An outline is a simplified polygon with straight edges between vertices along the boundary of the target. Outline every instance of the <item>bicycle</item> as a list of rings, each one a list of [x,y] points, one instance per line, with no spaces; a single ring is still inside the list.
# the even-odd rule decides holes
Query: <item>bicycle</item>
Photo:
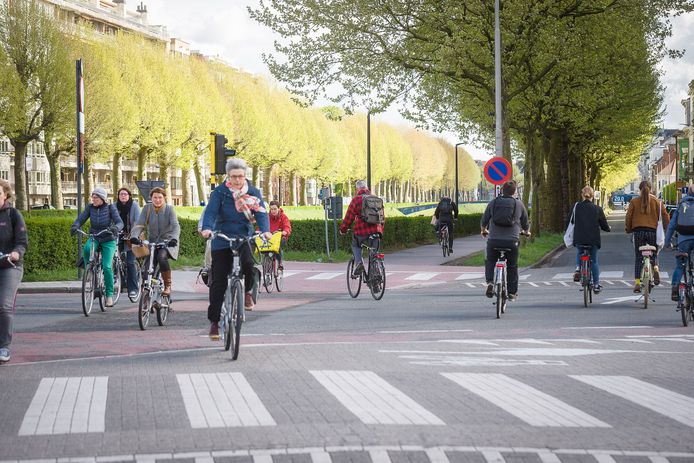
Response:
[[[512,250],[508,248],[494,248],[494,250],[500,254],[495,265],[494,279],[493,283],[496,311],[496,318],[499,319],[502,314],[506,312],[508,298],[507,281],[507,264],[506,253]]]
[[[164,286],[163,280],[160,276],[160,270],[155,262],[155,256],[156,250],[166,248],[168,244],[161,242],[151,243],[145,239],[141,244],[149,248],[149,262],[147,270],[141,285],[141,292],[138,309],[138,323],[141,330],[146,330],[149,323],[150,315],[156,311],[157,321],[159,326],[164,326],[172,309],[171,297],[163,294]]]
[[[443,257],[447,257],[450,253],[449,242],[449,226],[446,224],[440,224],[439,237],[439,243],[442,248]]]
[[[678,292],[678,298],[677,311],[679,311],[681,315],[683,326],[687,327],[691,321],[694,321],[694,267],[692,262],[690,253],[683,252],[676,254],[676,259],[685,258],[686,260],[684,265],[685,269],[683,273],[683,281],[679,283]]]
[[[588,307],[588,303],[592,303],[592,297],[594,288],[594,284],[592,276],[592,263],[590,255],[593,246],[578,245],[577,247],[581,250],[580,261],[580,279],[584,300],[584,307]]]
[[[252,235],[247,237],[237,236],[231,237],[219,232],[213,232],[209,239],[221,238],[228,242],[232,253],[232,260],[233,262],[231,271],[227,276],[227,286],[221,312],[219,326],[220,338],[224,346],[225,351],[231,350],[232,361],[238,358],[240,348],[240,337],[242,325],[245,320],[244,303],[244,279],[241,274],[240,253],[239,251],[242,245],[250,245],[251,240],[255,239],[259,234]]]
[[[118,272],[121,282],[121,286],[127,288],[128,275],[127,268],[127,255],[128,249],[122,237],[120,238],[118,247],[119,251],[117,254],[118,258],[118,264],[117,268],[114,261],[114,277]],[[135,269],[137,276],[135,280],[137,285],[135,290],[136,296],[132,298],[128,290],[128,297],[131,302],[134,303],[138,302],[141,294],[141,288],[142,280],[140,276],[142,272],[142,264],[139,259],[135,259]]]
[[[262,283],[267,293],[273,292],[273,283],[278,292],[283,291],[283,269],[279,269],[278,258],[279,248],[282,236],[280,232],[275,232],[270,240],[262,242],[262,238],[256,239],[256,246],[261,255],[262,277]]]
[[[384,261],[384,254],[379,252],[381,235],[379,232],[369,235],[368,240],[361,244],[363,250],[368,251],[368,268],[364,270],[357,276],[353,275],[355,264],[354,255],[349,261],[346,274],[348,291],[352,298],[356,298],[360,293],[362,281],[365,282],[375,300],[379,300],[383,297],[386,286],[386,275]],[[371,245],[375,242],[375,246]]]
[[[83,313],[87,318],[92,311],[94,300],[98,298],[101,311],[105,313],[105,293],[104,276],[102,266],[102,253],[95,238],[104,233],[110,233],[110,230],[105,229],[96,234],[89,234],[78,228],[77,232],[92,240],[92,244],[90,248],[90,254],[89,261],[85,263],[85,268],[82,277],[82,288],[81,293]],[[116,289],[116,280],[114,271],[114,297]],[[120,278],[118,278],[118,294],[120,291]],[[118,299],[114,299],[114,305]]]
[[[649,297],[654,286],[653,277],[653,267],[651,257],[657,249],[655,246],[649,245],[644,245],[639,247],[640,252],[643,257],[643,264],[641,272],[641,278],[640,282],[641,292],[641,296],[635,301],[637,302],[642,297],[644,301],[644,309],[647,309],[649,301],[655,302],[655,300]]]

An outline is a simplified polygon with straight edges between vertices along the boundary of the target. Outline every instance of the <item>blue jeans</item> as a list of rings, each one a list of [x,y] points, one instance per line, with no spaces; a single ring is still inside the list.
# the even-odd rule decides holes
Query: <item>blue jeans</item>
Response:
[[[593,284],[597,287],[599,284],[599,279],[600,275],[598,257],[598,253],[599,247],[593,246],[590,251],[591,265],[593,280]],[[582,253],[582,250],[577,248],[576,261],[576,267],[580,269],[580,257]]]
[[[678,257],[676,260],[676,265],[672,275],[672,286],[679,285],[685,270],[686,258],[682,258]],[[692,253],[694,250],[694,240],[689,240],[678,243],[678,251],[685,253]]]

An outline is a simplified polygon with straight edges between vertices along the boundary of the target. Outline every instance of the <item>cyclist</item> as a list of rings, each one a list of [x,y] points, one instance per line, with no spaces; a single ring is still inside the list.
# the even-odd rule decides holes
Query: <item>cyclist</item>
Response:
[[[166,247],[157,249],[154,256],[150,255],[146,258],[143,268],[143,272],[147,271],[151,258],[155,259],[154,268],[159,267],[164,284],[163,295],[170,296],[172,287],[172,274],[169,259],[177,260],[179,248],[180,225],[174,207],[166,203],[166,192],[163,188],[155,187],[150,192],[151,202],[145,205],[137,221],[130,234],[130,240],[132,244],[140,244],[140,236],[145,231],[149,241],[166,243]],[[143,275],[144,280],[147,275]]]
[[[594,286],[593,291],[597,294],[601,291],[599,266],[598,259],[598,252],[601,246],[600,229],[606,232],[611,231],[602,208],[592,202],[594,195],[593,187],[586,186],[581,190],[582,201],[575,204],[572,215],[568,218],[571,223],[573,215],[574,230],[573,245],[577,248],[576,261],[576,268],[572,279],[576,282],[580,281],[580,258],[582,251],[578,246],[591,246],[590,252],[591,266]]]
[[[640,195],[632,199],[627,210],[625,221],[625,227],[626,233],[633,233],[633,237],[635,253],[635,261],[634,270],[635,280],[633,293],[641,293],[640,281],[643,259],[639,247],[649,245],[657,247],[653,257],[653,281],[655,285],[659,285],[660,281],[659,269],[657,260],[658,254],[656,239],[656,230],[660,216],[662,215],[663,227],[667,229],[670,219],[664,205],[651,193],[652,187],[650,181],[644,180],[639,184]]]
[[[89,219],[90,223],[89,233],[95,235],[105,230],[109,230],[109,233],[104,233],[95,237],[96,242],[102,253],[102,265],[106,299],[105,304],[107,308],[113,306],[113,259],[117,249],[117,242],[118,236],[124,225],[115,205],[107,203],[107,194],[104,188],[96,187],[91,194],[91,202],[73,223],[71,227],[71,233],[75,234],[80,227]],[[93,239],[89,238],[84,244],[82,258],[86,264],[89,260]]]
[[[272,200],[269,204],[269,213],[270,232],[273,233],[280,231],[282,235],[280,246],[280,250],[278,262],[278,269],[283,271],[283,252],[292,230],[291,224],[289,219],[280,206],[278,201]]]
[[[674,211],[665,236],[665,243],[671,247],[671,242],[674,232],[678,232],[677,248],[679,252],[691,254],[694,249],[694,184],[689,185],[687,195],[683,197],[677,209]],[[671,299],[678,302],[678,287],[685,270],[686,258],[677,258],[676,265],[672,275],[672,286]]]
[[[485,275],[487,286],[485,294],[489,298],[493,298],[493,290],[494,267],[500,253],[493,248],[507,248],[511,250],[507,255],[508,278],[507,282],[510,302],[516,300],[518,291],[518,270],[517,266],[519,251],[519,237],[521,233],[529,235],[529,226],[528,215],[525,207],[521,201],[515,197],[517,186],[515,181],[511,180],[502,185],[502,195],[489,202],[481,220],[481,233],[483,237],[488,237],[485,264]]]
[[[10,361],[10,349],[13,333],[13,317],[15,310],[16,294],[23,275],[23,257],[28,245],[26,225],[20,212],[15,208],[11,206],[9,202],[12,198],[12,189],[8,180],[0,179],[0,253],[8,255],[12,265],[4,259],[0,264],[0,364]]]
[[[372,234],[378,234],[382,236],[384,228],[384,224],[371,224],[364,221],[361,217],[362,213],[363,199],[364,195],[372,195],[365,181],[360,180],[356,182],[357,192],[351,201],[345,216],[340,226],[340,233],[345,234],[350,227],[354,222],[352,242],[351,246],[355,263],[353,275],[356,279],[363,272],[364,268],[362,259],[361,246]],[[380,238],[370,240],[369,246],[380,250]]]
[[[212,191],[203,215],[201,234],[204,238],[211,238],[213,227],[227,236],[249,236],[253,234],[253,224],[257,224],[264,239],[270,239],[272,235],[269,231],[269,220],[260,191],[246,180],[247,163],[242,159],[233,157],[226,162],[227,180]],[[209,293],[208,319],[211,323],[209,334],[212,339],[217,339],[219,335],[219,322],[223,300],[227,287],[227,277],[232,268],[232,252],[227,242],[221,238],[217,238],[212,241],[211,253],[212,257],[211,272],[212,280]],[[245,309],[251,311],[254,306],[251,290],[254,283],[254,262],[250,246],[242,246],[239,252],[241,270],[244,275],[246,292],[244,300]]]
[[[124,224],[122,235],[125,237],[129,236],[132,228],[138,220],[140,213],[140,208],[138,202],[133,199],[130,189],[123,187],[118,190],[118,199],[116,206],[119,214]],[[135,257],[131,250],[126,248],[127,288],[129,297],[133,298],[137,297],[137,279],[138,277],[135,262]],[[119,247],[118,252],[122,252],[126,246],[125,240],[119,242]]]
[[[441,233],[443,227],[447,227],[449,236],[449,252],[453,253],[453,230],[454,220],[458,218],[458,208],[456,203],[448,196],[443,196],[437,206],[434,215],[438,221],[438,232]]]

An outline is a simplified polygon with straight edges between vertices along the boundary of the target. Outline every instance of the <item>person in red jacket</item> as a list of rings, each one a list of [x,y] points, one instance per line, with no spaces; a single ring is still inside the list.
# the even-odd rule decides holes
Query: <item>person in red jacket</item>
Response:
[[[371,193],[365,181],[361,180],[356,182],[357,192],[351,201],[345,216],[340,226],[340,233],[345,234],[354,222],[352,244],[352,248],[354,259],[356,264],[353,271],[353,275],[358,275],[362,272],[364,268],[362,259],[361,246],[372,234],[383,234],[383,224],[370,224],[363,221],[360,216],[362,207],[363,195],[370,195]],[[380,238],[371,241],[368,245],[380,250]]]
[[[269,211],[270,225],[270,232],[273,233],[279,230],[282,234],[278,266],[278,270],[283,270],[283,252],[292,229],[291,224],[289,219],[280,206],[278,201],[273,201],[269,203],[270,207]]]

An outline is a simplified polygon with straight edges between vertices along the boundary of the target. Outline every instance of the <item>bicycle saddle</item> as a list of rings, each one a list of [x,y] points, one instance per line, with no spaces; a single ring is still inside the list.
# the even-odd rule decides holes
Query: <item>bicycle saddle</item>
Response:
[[[656,251],[657,248],[655,246],[649,245],[644,245],[639,247],[639,251]]]

